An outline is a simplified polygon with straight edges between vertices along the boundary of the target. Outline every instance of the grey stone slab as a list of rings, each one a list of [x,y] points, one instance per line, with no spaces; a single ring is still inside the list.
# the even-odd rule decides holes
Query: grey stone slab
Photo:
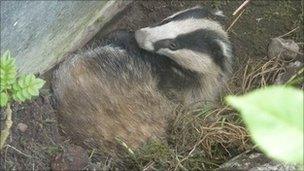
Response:
[[[1,54],[7,50],[11,51],[12,56],[16,58],[16,63],[18,68],[19,74],[26,73],[43,73],[54,65],[59,61],[67,54],[82,46],[94,36],[102,27],[109,20],[128,5],[132,1],[123,1],[117,0],[119,1],[1,1]]]
[[[263,154],[259,152],[253,151],[247,151],[233,158],[220,166],[220,168],[216,170],[219,171],[231,171],[238,170],[259,171],[270,171],[268,170],[277,171],[296,171],[301,170],[299,166],[285,163],[273,160],[267,157]]]

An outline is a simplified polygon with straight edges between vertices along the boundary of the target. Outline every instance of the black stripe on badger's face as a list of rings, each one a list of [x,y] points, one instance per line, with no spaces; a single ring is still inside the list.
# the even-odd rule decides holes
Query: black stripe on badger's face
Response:
[[[177,36],[176,38],[172,39],[166,39],[160,40],[158,41],[153,44],[154,48],[154,52],[156,52],[160,50],[161,49],[168,49],[172,51],[175,51],[179,49],[186,49],[192,51],[198,52],[199,53],[208,54],[217,65],[221,67],[222,70],[226,70],[224,62],[225,62],[225,58],[224,53],[225,53],[222,48],[220,42],[224,44],[229,44],[229,42],[226,42],[225,38],[221,38],[215,31],[201,29],[193,32]]]

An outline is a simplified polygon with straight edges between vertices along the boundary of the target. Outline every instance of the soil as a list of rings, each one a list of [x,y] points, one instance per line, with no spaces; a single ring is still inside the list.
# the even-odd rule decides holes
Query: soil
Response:
[[[79,149],[73,145],[66,137],[59,133],[56,113],[52,107],[52,98],[48,83],[43,89],[40,97],[28,102],[21,104],[16,103],[12,105],[13,113],[13,124],[10,138],[7,140],[7,144],[1,154],[0,170],[10,170],[14,169],[21,170],[49,170],[54,160],[58,163],[58,160],[62,160],[60,156],[65,156],[68,158],[72,153],[65,155],[62,153],[69,153],[69,148],[76,148],[76,155],[82,155]],[[279,36],[284,34],[298,26],[303,27],[303,10],[301,13],[301,1],[273,1],[265,0],[263,1],[252,1],[243,14],[229,32],[234,46],[236,61],[235,70],[242,68],[247,61],[264,58],[267,53],[267,46],[271,38]],[[159,1],[135,1],[126,9],[116,17],[97,34],[93,40],[88,43],[88,47],[112,30],[125,28],[129,30],[134,30],[154,24],[160,21],[164,18],[180,10],[197,5],[207,6],[223,10],[228,17],[227,26],[229,26],[235,18],[231,15],[236,8],[243,2],[226,0],[224,1],[167,1],[161,0]],[[84,167],[89,168],[97,168],[103,164],[94,162],[98,160],[98,156],[92,155],[94,152],[88,151],[93,162],[92,164],[84,163],[79,164],[78,168]],[[303,42],[304,38],[303,32],[299,31],[304,28],[300,28],[291,34],[286,36],[286,38],[291,38],[298,42]],[[27,129],[23,132],[16,127],[20,123],[27,124]],[[43,77],[49,81],[51,71]],[[57,166],[53,169],[60,168],[74,168],[69,166],[59,167]],[[3,110],[0,111],[1,119],[6,118],[3,115]],[[233,92],[239,91],[236,88]],[[303,52],[303,45],[301,49]],[[241,78],[234,78],[240,80]]]

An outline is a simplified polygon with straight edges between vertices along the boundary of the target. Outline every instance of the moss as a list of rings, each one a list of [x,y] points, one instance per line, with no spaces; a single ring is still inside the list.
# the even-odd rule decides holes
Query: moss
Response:
[[[186,168],[193,170],[208,170],[213,169],[218,167],[219,165],[209,160],[201,153],[197,153],[195,154],[194,154],[182,163],[182,165],[185,169]]]
[[[162,168],[163,169],[168,168],[168,164],[165,162],[172,160],[170,158],[172,154],[170,149],[168,145],[162,141],[158,141],[154,140],[155,141],[149,141],[139,149],[135,151],[134,150],[134,154],[129,154],[129,156],[128,157],[124,159],[125,166],[129,169],[136,170],[144,170],[142,169],[149,166],[149,164],[153,163],[153,167],[160,169]]]
[[[149,142],[140,149],[137,153],[137,158],[141,160],[146,162],[149,161],[153,160],[154,161],[167,159],[170,154],[170,150],[167,144],[165,144],[159,141],[151,141],[153,142]]]
[[[46,150],[46,153],[50,156],[55,156],[53,155],[57,154],[62,151],[61,147],[58,145],[53,145],[46,147],[45,152]]]

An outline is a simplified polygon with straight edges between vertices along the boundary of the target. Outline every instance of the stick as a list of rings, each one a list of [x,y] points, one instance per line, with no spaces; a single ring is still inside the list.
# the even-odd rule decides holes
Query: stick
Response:
[[[12,120],[12,111],[10,107],[10,103],[8,103],[5,111],[6,117],[6,119],[4,124],[4,128],[5,129],[1,130],[0,141],[0,151],[1,151],[10,133],[10,129],[13,123]]]
[[[301,69],[294,75],[286,82],[286,85],[295,85],[303,82],[304,78],[302,76],[304,72],[304,67]]]
[[[232,23],[228,28],[226,31],[228,32],[237,21],[239,19],[244,12],[245,10],[244,8],[242,11]]]
[[[283,35],[282,35],[277,38],[281,38],[286,36],[290,34],[300,28],[299,27],[298,25],[297,27],[292,30],[288,32]]]
[[[245,1],[241,4],[242,5],[238,7],[237,10],[236,9],[232,15],[234,16],[235,15],[240,11],[247,5],[248,5],[251,0],[247,0]]]
[[[33,157],[29,155],[24,153],[16,148],[8,144],[4,146],[11,148],[17,152],[25,156],[26,157],[31,158]]]

